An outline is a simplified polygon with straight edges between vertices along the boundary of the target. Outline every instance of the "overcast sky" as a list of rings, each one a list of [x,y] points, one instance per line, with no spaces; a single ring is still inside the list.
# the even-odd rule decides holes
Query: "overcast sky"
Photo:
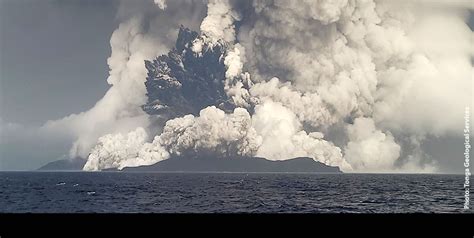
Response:
[[[4,121],[38,125],[43,124],[46,120],[60,118],[70,114],[83,111],[91,107],[104,93],[108,86],[105,79],[109,75],[106,60],[110,55],[110,47],[109,42],[111,34],[118,24],[115,20],[118,5],[118,1],[88,1],[80,0],[74,1],[47,0],[35,1],[34,5],[30,1],[22,0],[0,0],[0,50],[1,96],[0,115]]]
[[[120,23],[116,18],[119,2],[112,0],[0,0],[0,122],[21,124],[26,127],[40,126],[48,120],[58,119],[73,113],[82,112],[93,106],[104,94],[108,87],[106,80],[108,73],[107,59],[110,55],[110,36]],[[452,157],[461,157],[463,147],[462,138],[452,136],[441,138],[430,138],[424,146],[430,154],[440,157],[439,162],[444,172],[458,172],[463,163],[453,163]],[[0,143],[0,170],[37,168],[45,162],[57,159],[44,157],[33,161],[13,152],[21,149]],[[60,145],[58,149],[58,157],[67,152],[60,152],[71,145]],[[471,14],[470,27],[474,26],[474,19]]]

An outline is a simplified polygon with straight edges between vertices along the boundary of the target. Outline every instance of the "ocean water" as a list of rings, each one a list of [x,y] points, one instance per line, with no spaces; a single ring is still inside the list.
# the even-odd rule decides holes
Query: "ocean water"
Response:
[[[414,213],[452,213],[471,212],[463,209],[464,199],[464,175],[417,175],[395,174],[261,174],[229,173],[129,173],[107,172],[96,173],[76,172],[0,172],[0,212],[15,213]]]

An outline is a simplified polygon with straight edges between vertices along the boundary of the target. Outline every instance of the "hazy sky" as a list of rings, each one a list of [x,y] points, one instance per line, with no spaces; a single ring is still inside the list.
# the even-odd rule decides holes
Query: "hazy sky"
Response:
[[[116,18],[119,2],[112,0],[0,0],[0,123],[14,123],[29,127],[40,126],[48,120],[58,119],[73,113],[82,112],[93,106],[104,94],[109,87],[106,81],[108,74],[107,59],[110,55],[110,36],[120,23]],[[429,138],[424,146],[429,154],[439,157],[440,167],[446,172],[459,172],[462,166],[461,162],[453,163],[453,157],[462,157],[462,138],[451,136],[440,138]],[[51,148],[41,145],[34,149],[40,151],[37,159],[27,158],[30,154],[18,152],[24,149],[10,144],[0,144],[0,170],[17,169],[34,169],[49,161],[56,160],[41,153],[41,148]],[[56,145],[58,157],[64,156],[70,144]],[[470,28],[474,27],[474,18],[471,13]]]
[[[32,131],[47,121],[83,111],[93,106],[104,94],[109,86],[106,81],[108,74],[107,59],[110,55],[110,36],[119,23],[115,18],[119,1],[71,0],[66,1],[56,0],[0,0],[0,122],[4,125],[11,123],[24,127],[23,131]],[[18,137],[5,133],[0,135],[0,169],[14,170],[33,169],[47,162],[65,157],[72,141],[60,139],[49,140],[35,134]]]
[[[92,106],[104,93],[108,86],[105,79],[108,75],[108,68],[106,60],[110,55],[110,36],[118,23],[114,20],[117,11],[118,1],[76,0],[72,1],[50,0],[32,1],[20,0],[0,0],[0,53],[1,92],[0,115],[4,121],[25,124],[39,125],[50,119],[60,118],[72,113],[84,111]]]

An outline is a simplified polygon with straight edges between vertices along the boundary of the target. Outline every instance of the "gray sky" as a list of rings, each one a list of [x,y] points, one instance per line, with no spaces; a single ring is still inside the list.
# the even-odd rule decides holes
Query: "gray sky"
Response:
[[[0,81],[1,85],[0,116],[4,121],[25,124],[39,125],[50,119],[60,118],[70,114],[80,112],[89,108],[103,95],[107,88],[106,78],[108,74],[108,68],[106,60],[110,54],[109,40],[112,33],[118,24],[115,20],[118,5],[118,1],[75,0],[71,1],[47,0],[36,1],[18,0],[0,0]]]
[[[107,59],[110,55],[110,36],[119,23],[116,17],[119,0],[43,0],[39,1],[27,0],[0,0],[0,117],[3,122],[17,123],[29,127],[42,125],[47,120],[58,119],[70,114],[84,111],[92,107],[104,94],[108,87],[106,80],[108,73]],[[0,170],[19,169],[33,169],[65,155],[70,145],[59,138],[46,142],[36,143],[33,135],[31,141],[32,150],[38,151],[37,158],[30,159],[31,153],[22,153],[23,148],[18,147],[18,143],[4,144],[0,143]],[[462,173],[462,158],[463,142],[461,137],[449,136],[450,137],[428,139],[423,146],[427,152],[438,159],[443,172]],[[51,158],[44,148],[55,148],[57,157]],[[474,18],[471,12],[470,23],[471,30],[474,25]]]
[[[5,135],[0,134],[0,170],[14,170],[35,169],[43,164],[66,156],[71,144],[69,138],[46,138],[31,132],[48,120],[58,119],[71,114],[87,110],[104,95],[108,87],[106,80],[108,73],[107,59],[110,55],[110,36],[120,22],[116,18],[119,1],[111,0],[43,0],[39,1],[27,0],[0,0],[0,123],[13,123],[22,125],[22,131],[29,135]]]

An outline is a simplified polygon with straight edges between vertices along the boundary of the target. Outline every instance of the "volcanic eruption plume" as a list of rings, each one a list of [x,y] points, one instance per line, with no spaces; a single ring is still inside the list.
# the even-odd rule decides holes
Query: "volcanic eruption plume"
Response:
[[[111,37],[112,54],[108,61],[110,68],[109,91],[90,111],[48,123],[48,127],[67,127],[77,125],[78,138],[70,154],[89,158],[83,170],[99,170],[152,164],[176,155],[213,154],[223,158],[236,155],[265,157],[270,160],[282,160],[298,157],[310,157],[317,161],[352,172],[434,171],[437,165],[425,155],[419,152],[423,137],[448,134],[460,130],[455,118],[462,118],[465,104],[472,103],[472,48],[469,41],[473,34],[465,22],[465,12],[470,6],[469,1],[428,3],[424,1],[330,0],[298,1],[271,0],[237,1],[226,0],[192,1],[150,1],[144,9],[128,8],[129,3],[122,4],[123,22]],[[438,31],[440,24],[444,30]]]

